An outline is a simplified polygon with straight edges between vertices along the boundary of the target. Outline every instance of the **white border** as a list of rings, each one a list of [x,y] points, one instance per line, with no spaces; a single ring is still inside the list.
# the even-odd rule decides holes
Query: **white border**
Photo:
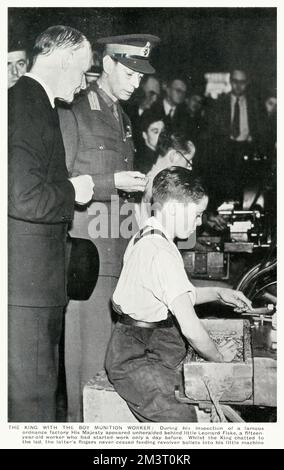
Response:
[[[0,353],[2,368],[2,374],[0,394],[0,433],[1,437],[0,448],[19,448],[19,442],[14,442],[12,433],[8,429],[6,408],[7,400],[7,372],[6,368],[7,358],[7,333],[6,309],[7,301],[7,239],[6,235],[7,191],[7,120],[6,116],[7,104],[6,64],[7,38],[7,7],[95,7],[106,7],[106,1],[81,1],[79,5],[77,1],[50,1],[46,2],[30,1],[11,1],[3,0],[0,7],[1,69],[5,78],[0,81],[1,105],[1,137],[0,141],[1,151],[0,165],[1,183],[0,187],[1,193],[1,217],[0,232],[1,242],[0,246],[1,252],[0,256],[1,262],[1,291],[0,299],[1,303],[0,330],[1,334],[0,347]],[[121,2],[113,0],[107,4],[112,7],[234,7],[278,7],[278,47],[281,51],[279,44],[283,44],[283,12],[284,8],[279,1],[239,1],[234,5],[226,1],[174,1],[154,2],[150,0],[135,5],[134,0]],[[278,307],[278,392],[278,423],[264,423],[266,439],[266,448],[283,448],[284,420],[283,403],[280,399],[284,394],[283,345],[281,338],[284,327],[284,322],[282,312],[282,295],[280,291]],[[280,235],[283,231],[281,204],[283,195],[281,191],[283,171],[283,164],[281,151],[283,147],[281,131],[283,122],[282,113],[278,112],[278,204],[279,208],[278,215],[278,254],[279,266],[278,271],[279,287],[283,279],[283,254]],[[278,53],[278,102],[282,103],[283,65],[282,55]],[[61,423],[56,423],[60,429]],[[247,448],[255,448],[253,445]],[[281,106],[277,105],[279,111]]]

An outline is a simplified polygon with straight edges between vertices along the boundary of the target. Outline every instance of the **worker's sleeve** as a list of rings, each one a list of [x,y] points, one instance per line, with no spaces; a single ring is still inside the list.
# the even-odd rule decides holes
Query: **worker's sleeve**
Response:
[[[185,293],[189,293],[193,306],[196,301],[196,293],[195,288],[189,280],[183,265],[174,254],[172,254],[166,250],[160,250],[153,259],[153,274],[156,274],[160,284],[161,300],[170,310],[173,302],[176,298]]]

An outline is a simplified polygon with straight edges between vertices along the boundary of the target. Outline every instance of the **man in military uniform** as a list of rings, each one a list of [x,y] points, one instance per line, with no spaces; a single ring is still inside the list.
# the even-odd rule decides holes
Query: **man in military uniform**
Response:
[[[95,186],[95,201],[88,207],[87,212],[76,211],[70,236],[92,239],[98,249],[100,258],[100,271],[98,281],[92,296],[86,301],[70,301],[66,317],[66,358],[65,356],[68,400],[68,420],[78,422],[81,418],[82,390],[84,384],[103,367],[106,349],[111,333],[111,317],[110,300],[120,273],[123,255],[128,242],[136,227],[128,227],[129,215],[132,210],[134,219],[134,211],[130,194],[144,191],[147,180],[144,174],[132,171],[134,150],[132,139],[131,123],[119,104],[119,100],[127,101],[138,86],[143,75],[155,72],[149,61],[149,56],[152,46],[159,42],[159,38],[151,35],[128,35],[101,39],[97,42],[104,45],[103,68],[102,74],[78,100],[70,110],[62,110],[60,118],[67,159],[67,167],[72,176],[83,175],[88,167],[88,173],[92,175]]]

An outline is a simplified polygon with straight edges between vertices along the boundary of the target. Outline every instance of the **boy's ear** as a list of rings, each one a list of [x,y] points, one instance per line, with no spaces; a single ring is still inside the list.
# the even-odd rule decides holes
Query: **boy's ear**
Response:
[[[190,160],[193,159],[194,156],[196,151],[196,148],[193,142],[192,141],[188,141],[187,143],[188,147],[188,151],[190,158],[189,158]]]
[[[103,69],[105,73],[110,74],[112,71],[115,64],[112,58],[108,55],[106,55],[103,59]]]
[[[142,136],[145,142],[146,142],[147,138],[147,135],[145,131],[143,131],[142,134]]]
[[[166,203],[167,204],[167,208],[169,213],[171,216],[175,216],[176,212],[176,202],[171,200]]]

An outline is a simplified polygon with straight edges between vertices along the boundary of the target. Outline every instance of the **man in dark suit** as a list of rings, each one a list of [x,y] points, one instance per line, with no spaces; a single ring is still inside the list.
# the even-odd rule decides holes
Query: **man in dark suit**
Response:
[[[190,137],[189,134],[188,115],[185,103],[185,100],[187,88],[185,81],[177,77],[173,77],[167,82],[165,90],[166,94],[162,100],[158,100],[152,105],[151,109],[153,112],[161,115],[167,129],[174,134],[182,134]]]
[[[9,401],[8,420],[14,422],[36,422],[55,421],[55,399],[57,384],[56,350],[61,333],[63,309],[66,304],[66,237],[68,224],[73,218],[75,200],[80,204],[86,204],[92,197],[94,184],[90,175],[68,179],[64,149],[57,112],[54,101],[56,97],[71,102],[75,92],[85,87],[84,73],[88,70],[91,58],[90,44],[80,32],[69,27],[56,26],[48,29],[37,38],[34,48],[34,60],[31,72],[21,77],[9,92],[9,264],[8,361]]]
[[[144,143],[141,136],[142,132],[142,124],[144,113],[148,111],[155,102],[156,102],[160,95],[160,84],[158,79],[153,75],[145,75],[141,81],[140,87],[137,90],[133,95],[129,101],[125,102],[124,108],[131,121],[134,145],[139,152],[139,146]]]
[[[103,71],[97,82],[92,83],[89,88],[73,105],[71,110],[61,110],[60,119],[67,158],[67,166],[71,176],[76,176],[90,171],[94,180],[96,189],[95,200],[88,208],[87,212],[75,212],[71,235],[92,240],[98,248],[100,259],[100,269],[98,281],[90,299],[83,302],[70,301],[67,309],[66,322],[65,352],[68,405],[68,420],[79,422],[82,418],[82,391],[84,384],[103,367],[106,349],[111,333],[111,319],[110,300],[120,272],[124,251],[135,227],[127,227],[134,222],[134,204],[128,199],[131,193],[144,191],[146,183],[145,174],[132,171],[134,151],[130,120],[122,109],[119,100],[127,101],[138,86],[144,73],[153,73],[154,69],[149,62],[150,48],[159,40],[153,35],[127,35],[102,39],[98,42],[104,45]],[[129,214],[133,216],[130,222]]]
[[[227,95],[223,95],[214,102],[209,113],[209,122],[208,127],[210,147],[209,148],[210,160],[208,163],[208,179],[215,193],[217,189],[216,200],[223,202],[224,198],[235,199],[240,199],[245,185],[249,182],[250,175],[247,171],[248,167],[247,158],[253,154],[257,149],[260,135],[260,116],[258,104],[254,98],[247,93],[248,83],[247,74],[242,70],[236,69],[231,72],[230,78],[232,91]]]

